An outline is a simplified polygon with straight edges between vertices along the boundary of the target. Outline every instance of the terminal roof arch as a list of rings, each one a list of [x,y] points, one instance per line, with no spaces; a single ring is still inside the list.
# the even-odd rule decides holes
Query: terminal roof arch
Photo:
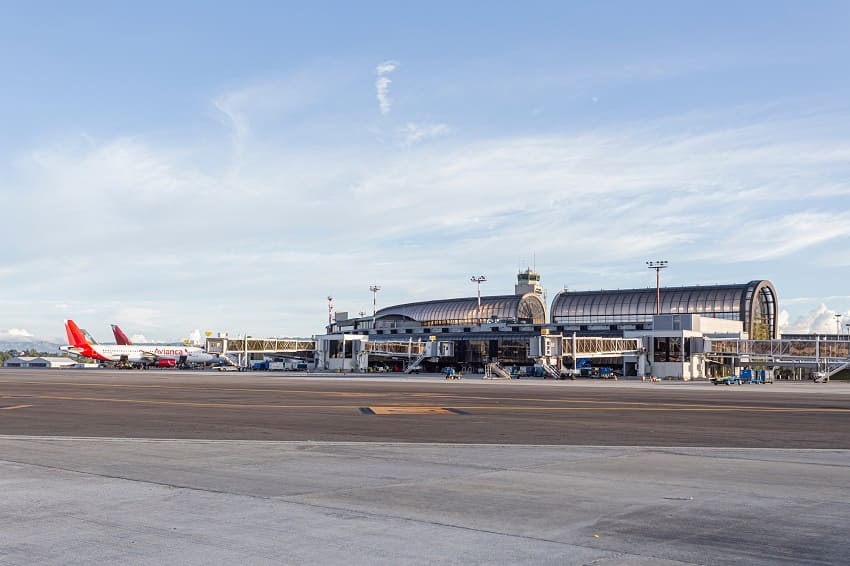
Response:
[[[753,338],[769,339],[779,337],[777,292],[771,282],[766,280],[756,280],[743,284],[681,287],[667,287],[661,289],[661,314],[691,314],[742,321],[746,332]],[[562,291],[554,298],[551,308],[551,322],[555,324],[612,324],[649,322],[656,311],[656,288],[588,291]]]
[[[390,325],[396,321],[409,321],[418,323],[424,326],[455,325],[467,325],[476,323],[478,319],[478,297],[468,297],[402,304],[381,309],[375,315],[377,327]],[[535,324],[546,324],[546,307],[541,297],[533,292],[519,295],[481,296],[481,321],[496,320]]]

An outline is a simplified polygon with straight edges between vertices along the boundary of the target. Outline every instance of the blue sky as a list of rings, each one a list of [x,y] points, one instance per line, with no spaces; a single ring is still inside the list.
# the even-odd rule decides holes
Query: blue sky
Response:
[[[486,273],[485,293],[511,293],[517,269],[535,261],[551,297],[559,290],[653,286],[645,260],[668,259],[665,283],[683,285],[770,279],[777,286],[786,330],[834,330],[833,311],[850,316],[850,185],[850,5],[845,2],[430,2],[415,6],[394,2],[228,3],[0,2],[0,124],[0,192],[3,198],[0,336],[62,337],[61,319],[74,318],[101,340],[108,338],[110,322],[153,339],[179,339],[195,329],[264,335],[309,335],[322,330],[329,293],[340,311],[371,310],[370,284],[380,284],[379,305],[474,294],[469,275]]]

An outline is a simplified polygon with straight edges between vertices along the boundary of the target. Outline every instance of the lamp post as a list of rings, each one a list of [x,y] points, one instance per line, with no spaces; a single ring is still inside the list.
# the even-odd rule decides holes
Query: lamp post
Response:
[[[664,260],[658,260],[656,261],[647,261],[646,264],[649,269],[654,269],[656,272],[656,315],[661,315],[661,298],[660,293],[661,281],[660,274],[661,270],[668,267],[668,261]]]
[[[333,303],[333,297],[329,295],[327,298],[328,302],[328,324],[329,328],[332,323]]]
[[[369,287],[369,289],[373,294],[373,327],[374,325],[374,321],[376,314],[376,298],[377,292],[381,290],[381,287],[377,285],[373,285]]]
[[[840,327],[841,323],[842,315],[838,313],[836,313],[832,316],[834,316],[836,323],[836,329],[837,339],[841,338],[840,337]]]
[[[481,283],[487,280],[485,276],[482,275],[478,276],[471,276],[470,281],[477,284],[477,323],[480,327],[481,323],[481,296],[480,287]]]

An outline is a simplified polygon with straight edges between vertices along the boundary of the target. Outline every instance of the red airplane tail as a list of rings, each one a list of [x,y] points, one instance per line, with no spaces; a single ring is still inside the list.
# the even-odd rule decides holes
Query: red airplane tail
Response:
[[[66,334],[70,345],[76,347],[87,347],[88,343],[83,333],[73,320],[70,319],[65,321]]]
[[[132,341],[125,334],[116,324],[111,324],[115,340],[117,345],[133,345]]]
[[[68,343],[68,345],[73,346],[75,345],[75,339],[72,331],[69,325],[69,321],[67,319],[64,324]]]

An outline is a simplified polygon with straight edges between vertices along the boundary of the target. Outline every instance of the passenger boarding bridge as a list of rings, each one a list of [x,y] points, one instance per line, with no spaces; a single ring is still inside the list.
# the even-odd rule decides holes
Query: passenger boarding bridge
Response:
[[[614,357],[630,355],[637,355],[645,351],[642,340],[638,338],[584,337],[580,337],[575,335],[566,337],[559,335],[543,335],[532,339],[530,352],[532,358],[549,357],[591,358]]]
[[[206,341],[206,352],[214,354],[224,355],[231,354],[270,354],[286,354],[295,356],[299,354],[303,357],[309,356],[311,360],[315,349],[315,340],[299,338],[248,338],[208,337]]]
[[[818,336],[814,339],[786,339],[764,340],[730,339],[713,340],[705,339],[705,352],[708,359],[718,360],[725,357],[734,359],[738,365],[762,365],[792,367],[805,367],[814,368],[827,378],[850,366],[850,340],[822,340]]]

